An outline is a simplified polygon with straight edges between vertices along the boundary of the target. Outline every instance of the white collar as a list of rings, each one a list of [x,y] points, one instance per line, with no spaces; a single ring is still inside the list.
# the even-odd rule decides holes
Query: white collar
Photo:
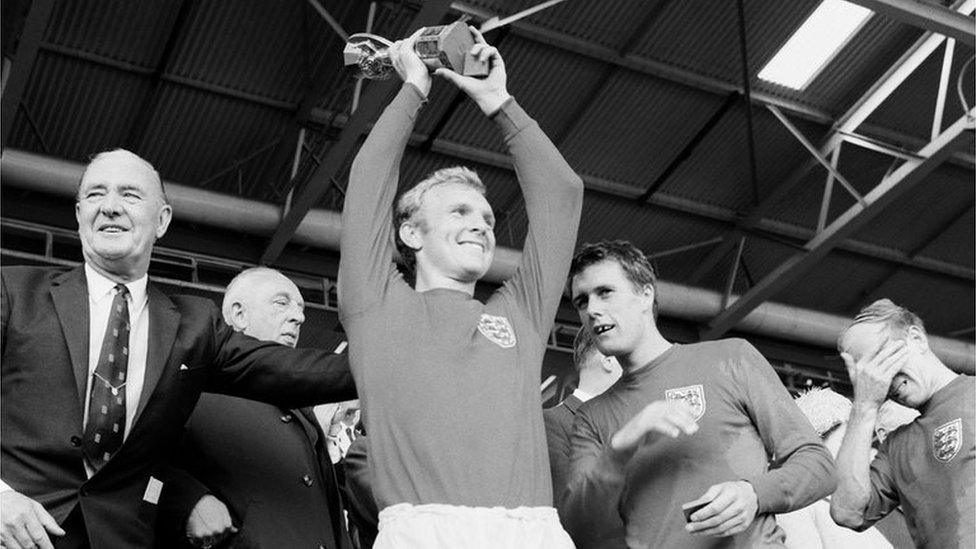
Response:
[[[591,399],[592,399],[594,395],[592,395],[578,388],[573,391],[572,395],[579,399],[582,402],[586,402]]]
[[[87,281],[88,295],[95,301],[99,301],[107,296],[113,295],[112,292],[117,283],[101,274],[87,263],[84,266]],[[132,303],[137,305],[143,303],[146,298],[148,275],[145,274],[140,278],[125,284],[130,293],[132,299]]]

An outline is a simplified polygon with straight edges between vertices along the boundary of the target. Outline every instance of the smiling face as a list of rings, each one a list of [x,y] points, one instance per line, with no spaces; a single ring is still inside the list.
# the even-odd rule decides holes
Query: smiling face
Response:
[[[587,266],[572,278],[572,300],[584,327],[592,333],[596,346],[603,355],[618,357],[622,363],[634,365],[641,360],[634,358],[641,354],[648,342],[648,335],[654,332],[653,308],[654,292],[650,285],[638,287],[628,278],[620,264],[614,260],[605,260]]]
[[[486,273],[492,261],[495,245],[494,228],[494,217],[490,205],[482,194],[468,185],[456,183],[448,183],[434,186],[424,194],[419,210],[400,227],[400,236],[404,243],[416,251],[417,290],[439,287],[455,287],[459,285],[472,285]]]
[[[908,354],[907,360],[892,379],[887,397],[897,403],[912,408],[918,408],[928,401],[934,391],[933,382],[930,375],[930,369],[926,367],[924,357],[927,347],[924,334],[917,327],[909,326],[904,334],[893,334],[885,324],[865,322],[851,326],[844,334],[841,347],[844,352],[848,353],[855,362],[863,358],[872,356],[886,341],[904,340]]]
[[[126,151],[113,151],[98,156],[88,167],[79,186],[76,207],[76,217],[85,260],[97,271],[116,281],[125,282],[137,279],[146,274],[154,242],[164,235],[171,219],[171,209],[165,202],[158,177],[149,165],[133,154]]]
[[[304,314],[304,302],[297,286],[285,276],[273,270],[261,270],[250,275],[234,293],[234,298],[232,323],[245,334],[263,341],[274,341],[290,347],[296,347],[300,332],[300,328],[305,319]]]

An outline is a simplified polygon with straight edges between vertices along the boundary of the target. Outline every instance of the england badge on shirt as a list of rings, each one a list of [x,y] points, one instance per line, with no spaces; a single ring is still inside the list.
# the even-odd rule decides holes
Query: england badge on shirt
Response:
[[[502,316],[495,316],[486,314],[482,314],[478,323],[478,330],[489,340],[503,348],[513,348],[516,344],[516,338],[511,325],[508,319]]]
[[[962,445],[962,429],[961,418],[957,418],[942,425],[935,430],[933,434],[932,445],[934,457],[943,463],[947,463],[953,459],[958,453]]]
[[[700,384],[678,388],[667,389],[665,393],[667,402],[674,402],[683,401],[691,407],[695,416],[696,423],[704,415],[706,407],[703,385]]]

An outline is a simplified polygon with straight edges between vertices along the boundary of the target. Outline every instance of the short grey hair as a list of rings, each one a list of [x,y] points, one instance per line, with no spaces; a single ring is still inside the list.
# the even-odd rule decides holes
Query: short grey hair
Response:
[[[221,309],[224,321],[227,325],[232,326],[233,303],[241,301],[243,295],[247,290],[247,284],[254,276],[264,274],[282,274],[275,269],[259,266],[246,269],[234,277],[227,286],[224,295]]]
[[[394,229],[396,246],[402,262],[412,274],[416,264],[415,251],[404,243],[399,236],[399,228],[405,222],[412,220],[421,207],[424,195],[434,187],[447,184],[458,184],[468,186],[483,195],[486,195],[486,188],[477,173],[467,167],[457,166],[440,169],[433,172],[413,187],[402,194],[397,202],[394,214]]]
[[[842,346],[847,333],[853,326],[861,324],[882,324],[889,335],[900,338],[906,335],[910,327],[916,327],[924,334],[926,333],[924,324],[920,317],[911,311],[894,303],[889,299],[880,299],[863,308],[855,317],[851,323],[842,331],[837,340],[837,346],[840,351],[844,350]]]
[[[169,204],[164,185],[159,173],[151,163],[134,153],[125,149],[119,148],[97,153],[90,157],[89,163],[86,166],[79,181],[76,191],[76,200],[80,198],[79,194],[82,182],[84,181],[90,167],[97,162],[109,160],[119,157],[132,161],[142,166],[149,172],[151,177],[159,187],[161,197],[164,204]]]

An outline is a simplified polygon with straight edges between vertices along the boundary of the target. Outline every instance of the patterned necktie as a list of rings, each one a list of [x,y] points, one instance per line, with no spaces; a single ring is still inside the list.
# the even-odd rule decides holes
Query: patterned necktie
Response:
[[[83,439],[82,450],[90,466],[97,471],[118,451],[122,444],[125,430],[126,407],[125,402],[125,389],[127,373],[129,334],[130,330],[127,297],[129,293],[125,285],[119,284],[114,288],[118,291],[113,300],[100,354],[92,379],[87,421]]]

